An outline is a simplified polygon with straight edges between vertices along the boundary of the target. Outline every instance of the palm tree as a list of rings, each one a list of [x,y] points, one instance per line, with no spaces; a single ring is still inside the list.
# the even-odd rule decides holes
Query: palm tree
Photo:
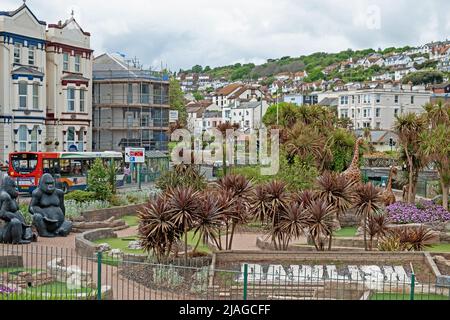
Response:
[[[181,230],[183,230],[185,246],[185,260],[187,263],[188,251],[188,231],[192,228],[195,217],[198,210],[198,204],[199,192],[189,187],[178,187],[167,192],[167,200],[169,204],[170,210],[172,214],[172,220],[175,225]]]
[[[240,224],[244,224],[248,217],[249,203],[252,193],[253,188],[251,182],[241,175],[228,175],[221,178],[216,184],[216,188],[222,193],[229,193],[229,194],[233,200],[233,205],[228,209],[229,216],[228,214],[229,219],[226,220],[227,235],[227,242],[226,249],[231,250],[236,227]],[[231,223],[231,233],[228,231]]]
[[[359,186],[356,191],[356,199],[355,203],[356,211],[356,215],[363,218],[364,240],[365,250],[368,251],[367,238],[368,221],[372,216],[373,214],[377,214],[381,212],[381,207],[383,202],[382,195],[382,189],[376,188],[373,184],[369,183],[370,184],[364,184]]]
[[[431,126],[431,128],[435,128],[439,125],[445,124],[449,124],[450,122],[450,105],[446,104],[444,104],[442,100],[438,100],[436,104],[428,103],[424,106],[427,115],[427,119]]]
[[[439,124],[432,129],[425,132],[420,136],[421,140],[420,147],[425,157],[434,163],[439,173],[443,198],[443,207],[448,210],[449,206],[449,201],[448,199],[450,183],[450,129],[449,125]]]
[[[150,202],[138,215],[140,221],[138,231],[140,242],[145,251],[149,252],[153,251],[156,255],[158,261],[163,262],[169,257],[172,246],[181,237],[181,233],[173,221],[173,216],[167,199],[163,196],[159,196],[154,202]]]
[[[352,180],[348,180],[344,175],[339,175],[328,172],[326,172],[318,178],[316,183],[318,188],[318,196],[323,200],[332,205],[335,210],[336,214],[336,223],[339,228],[339,220],[340,215],[344,213],[352,207],[354,202],[355,194],[354,190],[356,182]],[[329,240],[329,246],[328,250],[331,250],[332,242],[332,234]]]
[[[306,213],[310,216],[309,232],[313,241],[315,247],[317,251],[324,251],[324,245],[322,240],[322,236],[329,237],[333,234],[333,219],[335,212],[335,210],[332,205],[328,204],[325,200],[320,199],[313,201],[306,209]]]
[[[328,159],[331,157],[331,153],[327,145],[327,139],[319,133],[319,131],[311,126],[306,126],[298,122],[291,130],[288,130],[288,136],[287,141],[285,144],[285,148],[290,158],[297,156],[302,160],[311,159],[316,163],[318,167],[321,167],[325,161],[324,159]]]
[[[399,137],[400,142],[402,145],[407,159],[409,176],[408,195],[408,203],[415,203],[415,197],[413,193],[414,176],[414,170],[418,168],[414,163],[420,162],[419,141],[420,134],[426,129],[426,122],[423,116],[412,113],[396,117],[395,130]]]
[[[226,122],[221,124],[217,126],[217,128],[222,134],[223,139],[226,140],[227,136],[227,131],[230,130],[238,130],[239,128],[239,124],[232,124],[228,121]],[[223,141],[222,155],[223,159],[223,176],[227,176],[227,163],[226,158],[227,160],[226,149],[226,141]]]
[[[293,202],[285,205],[284,209],[281,214],[277,229],[282,235],[283,242],[282,247],[283,250],[287,250],[292,239],[298,239],[302,235],[304,235],[304,230],[311,224],[311,219],[307,211],[302,208],[302,206],[297,203]]]
[[[220,246],[218,238],[219,233],[223,220],[223,216],[229,208],[229,204],[221,202],[217,195],[209,191],[204,191],[200,197],[198,210],[195,215],[195,219],[194,236],[200,235],[194,250],[195,253],[201,241],[207,245],[212,239],[220,251]]]

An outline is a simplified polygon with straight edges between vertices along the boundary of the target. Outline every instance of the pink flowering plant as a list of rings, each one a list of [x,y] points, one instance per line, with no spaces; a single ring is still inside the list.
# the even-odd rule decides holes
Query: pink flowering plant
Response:
[[[415,204],[411,204],[399,202],[387,207],[386,210],[387,215],[392,222],[398,224],[421,223],[444,222],[450,221],[450,212],[446,210],[441,206],[435,204],[431,201],[423,201],[423,200]]]

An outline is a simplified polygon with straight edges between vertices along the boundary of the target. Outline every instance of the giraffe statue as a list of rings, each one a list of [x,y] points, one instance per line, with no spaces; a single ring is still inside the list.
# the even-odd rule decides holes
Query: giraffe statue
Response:
[[[397,168],[393,165],[390,170],[389,179],[387,184],[386,189],[382,194],[382,197],[386,207],[391,205],[395,203],[396,202],[396,198],[394,192],[393,194],[392,187],[393,179],[397,174]]]
[[[353,181],[357,184],[361,183],[362,179],[362,176],[359,163],[360,158],[359,154],[359,150],[360,146],[364,143],[364,138],[360,137],[362,138],[357,139],[354,150],[354,156],[352,162],[350,166],[347,170],[343,172],[343,176],[349,181]]]

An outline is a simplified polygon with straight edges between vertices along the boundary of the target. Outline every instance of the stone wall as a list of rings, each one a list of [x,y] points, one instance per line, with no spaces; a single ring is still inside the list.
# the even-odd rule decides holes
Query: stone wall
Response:
[[[98,245],[92,242],[97,240],[111,238],[117,238],[117,234],[111,229],[100,229],[96,230],[90,231],[77,235],[75,238],[75,247],[77,254],[87,257],[92,257],[98,250]]]
[[[342,228],[347,227],[359,227],[361,224],[361,218],[357,217],[355,213],[356,209],[352,209],[343,214],[339,217],[339,221],[341,225]]]
[[[118,218],[129,215],[135,215],[144,208],[145,204],[140,204],[136,205],[133,205],[120,207],[116,207],[104,209],[95,210],[83,212],[82,214],[84,221],[88,222],[92,222],[105,221],[113,217]]]

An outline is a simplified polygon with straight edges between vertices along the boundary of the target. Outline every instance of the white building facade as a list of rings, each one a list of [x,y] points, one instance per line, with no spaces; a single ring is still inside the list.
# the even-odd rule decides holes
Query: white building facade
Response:
[[[70,146],[78,151],[90,151],[92,143],[91,133],[92,107],[91,97],[92,53],[90,49],[90,35],[82,30],[73,17],[65,22],[47,26],[46,22],[39,20],[25,3],[15,11],[0,11],[0,164],[6,164],[10,153],[15,152],[69,151]]]
[[[0,12],[0,163],[5,164],[8,159],[9,153],[20,151],[45,151],[42,140],[46,137],[45,119],[46,115],[46,54],[45,50],[46,44],[46,23],[37,19],[25,4],[15,11],[7,12]]]
[[[338,100],[338,114],[339,118],[349,118],[352,122],[355,129],[369,128],[380,130],[392,130],[395,123],[395,116],[408,113],[420,113],[424,112],[423,106],[430,101],[431,95],[423,86],[413,87],[409,85],[393,85],[390,83],[386,83],[363,88],[358,90],[344,91],[337,92]]]

